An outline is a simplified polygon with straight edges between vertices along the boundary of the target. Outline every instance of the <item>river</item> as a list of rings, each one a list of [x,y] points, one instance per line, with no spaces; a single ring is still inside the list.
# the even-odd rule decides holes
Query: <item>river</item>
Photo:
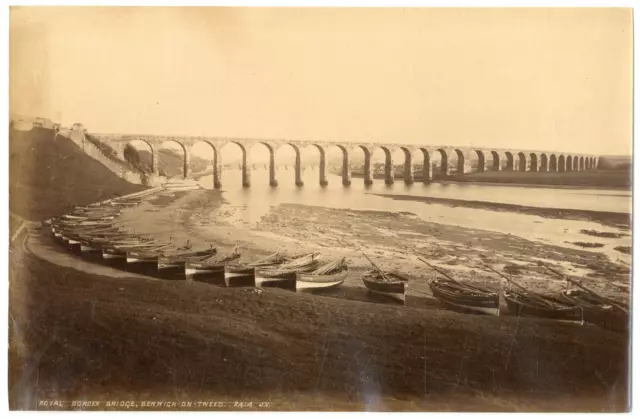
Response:
[[[253,170],[251,176],[252,184],[251,188],[242,188],[240,170],[228,170],[223,173],[223,196],[226,202],[222,207],[226,214],[234,214],[234,220],[228,220],[249,227],[254,225],[275,206],[285,203],[301,204],[343,209],[366,210],[377,210],[393,212],[410,212],[427,221],[510,234],[536,241],[579,249],[573,242],[597,242],[605,245],[593,251],[605,253],[614,261],[630,262],[631,257],[613,249],[617,246],[631,246],[631,235],[613,239],[587,236],[580,230],[592,230],[621,233],[619,229],[605,226],[595,222],[543,218],[539,216],[512,212],[501,212],[489,210],[391,199],[377,194],[422,196],[521,205],[544,208],[588,210],[631,213],[632,191],[618,190],[553,188],[549,187],[444,183],[436,182],[428,184],[417,182],[412,185],[406,185],[401,181],[386,186],[382,180],[375,180],[373,185],[365,187],[361,178],[353,178],[351,187],[342,187],[340,176],[328,175],[329,186],[321,187],[318,183],[318,171],[308,170],[303,173],[304,187],[295,187],[293,170],[278,171],[279,186],[274,188],[268,186],[269,178],[267,170]],[[213,189],[213,179],[209,175],[198,182],[203,188]]]

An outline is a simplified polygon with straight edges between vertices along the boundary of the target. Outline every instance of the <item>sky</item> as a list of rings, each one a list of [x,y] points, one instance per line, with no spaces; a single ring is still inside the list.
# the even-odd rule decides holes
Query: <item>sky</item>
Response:
[[[137,133],[374,142],[529,149],[597,154],[630,154],[632,137],[632,13],[630,9],[346,9],[176,8],[12,7],[10,17],[10,110],[13,114],[48,117],[65,125],[81,122],[93,133]]]

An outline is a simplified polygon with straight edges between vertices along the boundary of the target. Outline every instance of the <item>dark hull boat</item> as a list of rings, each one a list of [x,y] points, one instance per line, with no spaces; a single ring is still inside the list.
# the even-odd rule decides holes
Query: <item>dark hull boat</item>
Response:
[[[622,332],[629,331],[629,326],[630,316],[622,309],[609,304],[603,303],[603,300],[596,298],[587,292],[579,290],[569,290],[561,293],[561,298],[569,304],[582,307],[583,311],[584,321],[607,329]]]
[[[255,272],[256,268],[252,266],[242,265],[234,265],[226,264],[224,267],[224,282],[227,287],[242,286],[255,286]]]
[[[436,298],[446,307],[456,311],[495,315],[499,315],[500,311],[500,304],[499,293],[478,288],[447,279],[442,279],[438,278],[429,282],[429,286],[434,297]]]
[[[583,311],[580,306],[564,304],[560,301],[547,297],[542,298],[547,303],[544,304],[538,300],[542,297],[533,298],[528,294],[520,291],[510,290],[504,290],[503,295],[506,301],[509,311],[518,316],[525,316],[578,321],[583,320]]]
[[[374,294],[387,297],[398,302],[405,303],[408,284],[408,280],[400,275],[395,273],[389,273],[385,272],[385,276],[389,279],[386,281],[378,271],[368,271],[362,278],[364,284],[368,291]]]

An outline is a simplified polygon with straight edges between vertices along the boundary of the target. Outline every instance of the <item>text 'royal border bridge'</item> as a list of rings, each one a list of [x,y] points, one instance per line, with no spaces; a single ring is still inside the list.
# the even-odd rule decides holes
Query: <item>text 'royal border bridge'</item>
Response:
[[[327,150],[336,146],[342,153],[342,162],[341,173],[343,186],[351,185],[350,153],[362,152],[364,156],[364,184],[373,183],[371,157],[375,149],[382,149],[385,156],[384,173],[385,183],[390,184],[394,182],[395,175],[394,170],[396,164],[393,160],[394,151],[401,150],[404,157],[403,168],[403,178],[405,183],[410,184],[414,182],[414,165],[421,165],[421,182],[430,182],[433,178],[433,163],[439,161],[438,170],[441,176],[449,176],[454,170],[457,174],[490,171],[552,172],[583,171],[596,168],[598,164],[598,156],[591,155],[527,150],[467,147],[435,146],[430,145],[316,141],[185,136],[139,135],[91,133],[92,138],[110,146],[122,157],[127,145],[134,141],[141,141],[147,144],[152,156],[151,169],[154,175],[158,174],[158,151],[162,144],[168,142],[178,143],[184,153],[184,178],[190,177],[190,150],[196,144],[201,142],[209,145],[213,152],[212,171],[215,188],[221,188],[223,167],[220,156],[221,149],[228,143],[236,143],[242,151],[242,161],[241,165],[243,186],[250,186],[251,164],[248,151],[253,145],[262,144],[269,150],[269,184],[275,187],[278,183],[276,177],[276,151],[283,147],[291,147],[295,153],[295,181],[298,186],[303,186],[302,176],[303,164],[301,160],[301,149],[311,146],[319,152],[319,183],[327,186],[326,169]],[[451,168],[454,157],[457,163]]]

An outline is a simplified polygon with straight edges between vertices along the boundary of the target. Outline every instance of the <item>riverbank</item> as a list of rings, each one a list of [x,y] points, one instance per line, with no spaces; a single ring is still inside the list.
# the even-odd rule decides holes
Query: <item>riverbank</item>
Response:
[[[459,182],[507,184],[553,186],[590,187],[631,190],[632,180],[631,172],[627,170],[590,170],[588,171],[556,172],[531,172],[509,171],[494,171],[476,172],[465,174],[457,174],[440,180]]]
[[[396,200],[401,200],[419,202],[427,204],[440,204],[455,207],[463,207],[504,212],[513,212],[538,216],[546,218],[561,219],[596,222],[607,226],[626,230],[630,230],[631,226],[631,214],[614,212],[571,209],[544,208],[520,205],[482,201],[477,201],[445,198],[407,195],[381,194],[376,195]]]
[[[623,260],[629,256],[620,253],[621,260],[611,259],[597,249],[583,249],[578,246],[564,247],[502,233],[425,221],[410,213],[401,213],[337,209],[294,204],[282,204],[275,206],[256,223],[244,223],[240,214],[246,208],[229,206],[219,191],[198,190],[126,211],[122,219],[141,234],[162,232],[178,243],[190,240],[194,247],[214,245],[222,252],[230,251],[236,245],[240,246],[243,261],[251,261],[279,250],[288,253],[319,251],[324,259],[346,257],[351,270],[342,291],[336,291],[335,297],[367,300],[359,274],[371,266],[361,253],[365,252],[383,268],[397,271],[413,279],[410,287],[408,305],[432,306],[434,301],[424,295],[431,295],[426,282],[433,274],[415,256],[420,256],[435,264],[445,267],[459,279],[497,289],[501,287],[501,280],[481,266],[488,264],[509,274],[515,274],[514,279],[535,290],[552,294],[564,289],[565,282],[552,276],[537,265],[538,261],[544,261],[567,274],[586,279],[595,290],[611,297],[629,301],[629,265]],[[622,239],[597,237],[601,241]],[[595,239],[584,233],[585,240]]]

